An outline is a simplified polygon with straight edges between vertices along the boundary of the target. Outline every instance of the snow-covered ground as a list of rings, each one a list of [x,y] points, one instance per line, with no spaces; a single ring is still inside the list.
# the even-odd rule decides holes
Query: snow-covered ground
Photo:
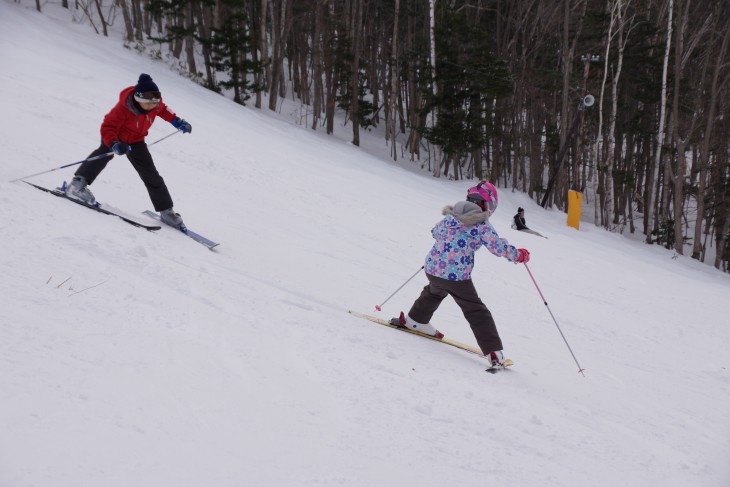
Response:
[[[728,315],[730,276],[686,258],[584,225],[579,232],[565,226],[565,214],[541,209],[523,195],[502,190],[500,208],[491,220],[502,236],[532,252],[530,267],[586,375],[582,377],[525,269],[483,251],[477,258],[475,285],[495,317],[514,368],[491,376],[480,358],[349,316],[348,309],[370,312],[421,266],[442,207],[460,200],[472,182],[440,180],[367,150],[384,142],[364,135],[365,150],[350,145],[348,127],[337,138],[299,126],[289,116],[297,107],[284,107],[280,114],[240,106],[177,75],[163,63],[122,47],[118,36],[98,37],[89,27],[62,20],[67,13],[49,3],[40,15],[29,5],[0,0],[0,230],[2,234],[0,296],[0,487],[282,486],[730,486],[730,322]],[[214,252],[167,228],[153,234],[61,200],[12,179],[82,159],[98,145],[100,121],[125,86],[133,85],[141,72],[151,73],[172,109],[192,123],[193,134],[173,136],[150,149],[188,226],[222,243]],[[98,198],[143,221],[150,204],[140,181],[126,159],[115,158],[92,187]],[[475,345],[471,331],[454,302],[447,299],[432,322],[450,338]],[[383,307],[383,318],[408,309],[426,280],[418,275]],[[518,233],[508,225],[518,205],[526,208],[527,223],[550,239]],[[71,176],[75,166],[30,179],[52,187]],[[151,143],[175,130],[159,119],[147,139]]]

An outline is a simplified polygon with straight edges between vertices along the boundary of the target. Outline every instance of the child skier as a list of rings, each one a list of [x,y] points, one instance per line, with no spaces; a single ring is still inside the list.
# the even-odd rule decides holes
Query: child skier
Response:
[[[163,222],[177,228],[184,229],[183,219],[173,209],[173,202],[165,182],[158,172],[144,140],[150,127],[157,116],[170,123],[176,128],[184,133],[190,133],[192,129],[190,124],[177,116],[163,103],[160,91],[149,75],[144,73],[139,76],[137,85],[125,88],[120,94],[119,101],[104,118],[101,128],[101,145],[89,155],[88,159],[110,152],[120,155],[126,155],[145,185],[155,210],[159,212]],[[87,186],[92,184],[113,157],[109,156],[83,163],[77,170],[66,190],[67,194],[89,204],[95,204],[95,198]]]
[[[435,243],[426,258],[425,271],[428,282],[406,316],[402,311],[400,317],[389,320],[392,325],[419,331],[440,338],[444,336],[428,322],[444,298],[451,295],[459,306],[470,325],[480,348],[495,367],[504,363],[503,346],[492,315],[480,299],[471,279],[475,253],[483,244],[494,256],[503,257],[514,263],[524,263],[529,261],[530,254],[527,250],[515,248],[497,234],[488,219],[498,206],[498,192],[491,183],[483,181],[468,190],[466,200],[444,208],[442,213],[446,216],[432,230]]]

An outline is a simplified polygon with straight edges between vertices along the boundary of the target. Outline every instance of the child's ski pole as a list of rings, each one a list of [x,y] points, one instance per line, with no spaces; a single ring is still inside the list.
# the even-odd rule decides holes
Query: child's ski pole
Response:
[[[525,267],[533,282],[548,311],[554,322],[559,332],[579,369],[578,372],[582,374],[585,378],[584,369],[580,365],[577,360],[569,344],[551,310],[550,309],[546,300],[535,280],[529,268],[526,263],[524,263]]]
[[[381,311],[382,306],[389,300],[399,291],[422,270],[423,270],[425,266],[421,266],[409,279],[404,282],[401,286],[379,305],[376,305],[375,308],[377,311]]]

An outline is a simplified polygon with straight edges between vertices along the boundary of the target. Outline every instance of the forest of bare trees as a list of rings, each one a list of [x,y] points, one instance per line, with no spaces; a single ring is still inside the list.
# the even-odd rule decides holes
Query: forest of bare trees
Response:
[[[703,261],[708,255],[715,267],[730,272],[730,27],[730,3],[726,0],[471,0],[72,0],[63,4],[78,11],[103,36],[115,22],[122,26],[128,47],[156,46],[160,56],[167,55],[191,78],[240,102],[277,111],[282,96],[298,101],[306,110],[308,127],[332,134],[336,116],[344,115],[352,131],[352,144],[359,145],[361,130],[380,127],[395,159],[409,159],[437,177],[490,179],[500,186],[525,192],[536,201],[566,210],[568,189],[580,191],[597,225],[613,231],[640,232],[647,243],[656,243]],[[588,93],[595,97],[595,104],[587,109],[581,102]],[[551,177],[556,187],[544,198]]]

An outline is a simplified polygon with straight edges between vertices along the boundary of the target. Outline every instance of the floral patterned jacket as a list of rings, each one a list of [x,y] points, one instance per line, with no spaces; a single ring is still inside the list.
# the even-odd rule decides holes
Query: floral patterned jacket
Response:
[[[463,201],[451,206],[446,206],[442,212],[445,216],[432,230],[432,234],[435,240],[434,246],[426,257],[425,272],[429,274],[446,280],[459,281],[471,279],[471,274],[474,264],[474,253],[484,245],[494,256],[503,257],[516,264],[519,257],[518,250],[505,239],[500,238],[488,220],[488,214],[484,212],[474,203]]]

